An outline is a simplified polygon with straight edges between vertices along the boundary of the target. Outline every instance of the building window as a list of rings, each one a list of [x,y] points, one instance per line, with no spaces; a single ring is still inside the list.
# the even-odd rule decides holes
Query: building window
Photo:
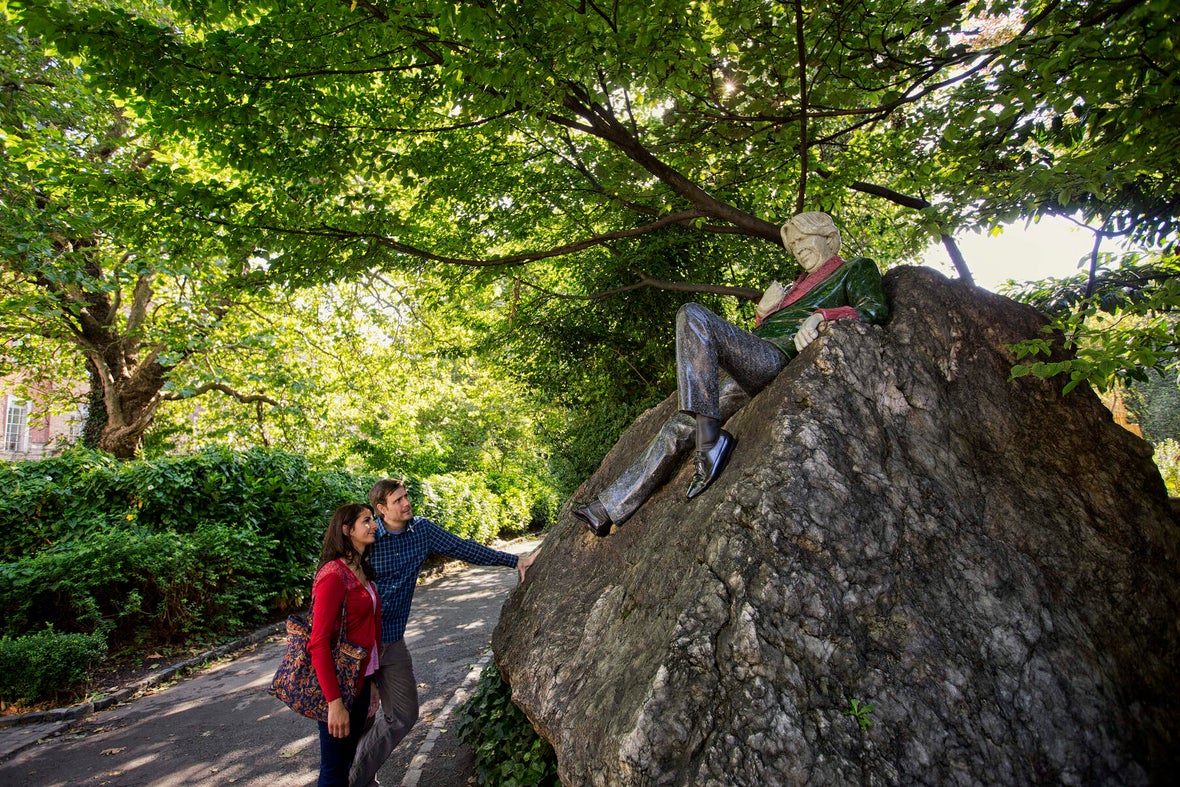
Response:
[[[13,453],[22,453],[27,451],[28,430],[27,426],[28,414],[28,401],[9,397],[5,422],[4,443],[4,450]]]

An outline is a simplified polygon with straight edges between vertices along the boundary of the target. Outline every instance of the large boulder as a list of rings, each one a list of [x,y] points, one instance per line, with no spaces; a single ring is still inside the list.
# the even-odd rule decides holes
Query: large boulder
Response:
[[[1133,784],[1173,782],[1180,771],[1178,648],[1180,641],[1179,528],[1147,443],[1119,427],[1085,386],[1062,396],[1062,380],[1008,379],[1014,360],[1006,345],[1039,334],[1045,320],[1028,308],[920,268],[901,268],[885,277],[893,314],[884,328],[839,321],[728,423],[740,442],[724,475],[698,499],[685,500],[691,461],[625,524],[600,540],[566,514],[547,537],[541,557],[507,603],[492,644],[515,701],[556,750],[561,779],[567,785]],[[606,486],[676,408],[674,396],[637,420],[575,497],[579,503]],[[849,701],[874,707],[859,725]]]

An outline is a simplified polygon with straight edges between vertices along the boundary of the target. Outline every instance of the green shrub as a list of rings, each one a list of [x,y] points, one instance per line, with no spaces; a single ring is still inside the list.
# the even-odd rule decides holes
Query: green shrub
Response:
[[[107,651],[106,639],[100,631],[91,634],[63,633],[47,629],[40,632],[15,638],[0,636],[0,698],[7,702],[19,701],[38,702],[69,693],[84,683],[90,671],[105,659]]]
[[[1169,494],[1174,497],[1180,496],[1180,441],[1172,439],[1166,439],[1156,444],[1155,448],[1154,459],[1159,468]]]
[[[0,483],[6,491],[0,502],[0,556],[18,563],[44,550],[69,549],[72,543],[92,540],[98,533],[169,533],[192,534],[212,526],[238,529],[258,552],[249,558],[254,566],[267,571],[266,585],[256,602],[282,611],[300,603],[308,591],[311,573],[319,553],[323,530],[334,508],[345,502],[365,500],[374,477],[312,469],[304,458],[279,451],[256,449],[240,452],[217,446],[189,456],[119,463],[101,454],[79,449],[39,462],[0,463]]]
[[[256,531],[219,525],[202,525],[195,533],[157,532],[129,529],[98,532],[88,539],[69,542],[24,559],[0,565],[0,616],[5,634],[16,635],[48,624],[61,631],[108,631],[111,646],[174,644],[234,632],[265,620],[274,586],[270,583],[275,571],[267,552],[269,545]]]
[[[552,786],[561,784],[557,777],[555,754],[549,744],[539,737],[523,712],[511,701],[511,689],[502,679],[494,661],[482,671],[476,690],[471,697],[459,710],[458,736],[475,750],[476,774],[479,784],[500,787]]]
[[[38,461],[0,462],[0,513],[0,555],[7,559],[29,554],[75,535],[76,531],[91,531],[108,527],[116,515],[109,503],[101,510],[84,502],[92,498],[91,481],[96,475],[108,472],[119,464],[111,457],[81,448]]]
[[[521,533],[532,519],[528,497],[522,490],[514,489],[505,495],[498,494],[488,487],[484,476],[470,473],[434,475],[421,480],[412,491],[418,508],[417,513],[434,521],[462,538],[485,542],[500,534]]]

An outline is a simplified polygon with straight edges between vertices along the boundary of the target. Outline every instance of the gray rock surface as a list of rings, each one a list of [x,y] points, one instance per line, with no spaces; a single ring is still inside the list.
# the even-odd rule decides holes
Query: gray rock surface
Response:
[[[525,583],[511,595],[493,639],[496,658],[517,702],[557,752],[561,777],[567,785],[1136,784],[1171,781],[1180,763],[1178,648],[1180,641],[1179,527],[1147,444],[1119,427],[1088,389],[1061,396],[1062,380],[1007,379],[1013,360],[1005,345],[1038,334],[1044,320],[1029,308],[919,268],[901,268],[885,277],[894,316],[884,328],[840,321],[728,423],[740,441],[726,473],[698,499],[685,500],[691,461],[612,536],[597,540],[565,512]],[[637,420],[574,499],[588,500],[622,469],[677,406],[672,397]],[[867,731],[846,713],[850,698],[874,706]]]

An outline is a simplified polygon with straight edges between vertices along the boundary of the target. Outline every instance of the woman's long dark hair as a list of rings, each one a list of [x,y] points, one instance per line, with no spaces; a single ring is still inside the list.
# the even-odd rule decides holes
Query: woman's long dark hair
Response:
[[[372,513],[372,509],[368,504],[350,503],[336,508],[325,534],[318,568],[341,557],[350,562],[355,557],[359,557],[359,562],[367,579],[371,581],[377,577],[370,563],[372,544],[366,547],[363,554],[358,556],[349,536],[344,532],[346,527],[352,527],[364,512]]]

